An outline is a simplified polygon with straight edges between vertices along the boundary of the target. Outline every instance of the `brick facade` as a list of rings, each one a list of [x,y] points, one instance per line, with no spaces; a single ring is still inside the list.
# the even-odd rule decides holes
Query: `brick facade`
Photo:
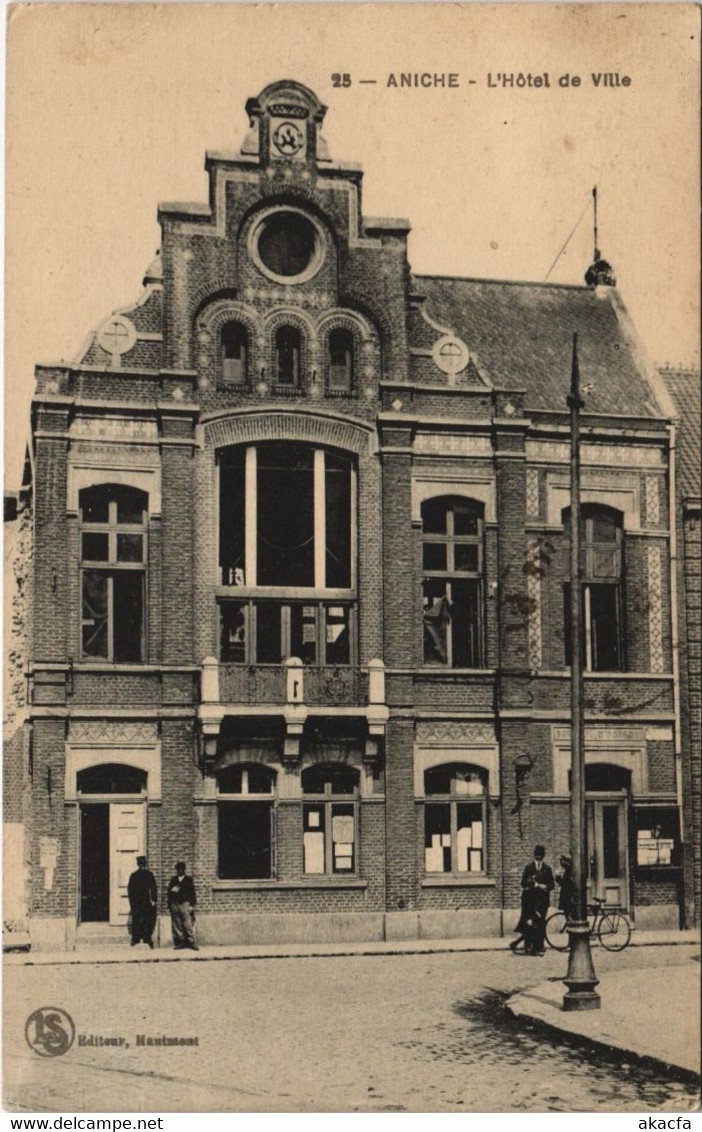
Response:
[[[692,889],[694,896],[693,913],[695,925],[699,927],[702,903],[702,855],[700,851],[700,830],[702,826],[702,736],[700,726],[702,719],[702,643],[701,639],[702,611],[700,588],[702,560],[701,515],[699,506],[688,505],[686,509],[684,524],[684,570],[686,667],[687,683],[687,698],[684,710],[689,747],[685,748],[688,760],[686,781],[688,804],[686,808],[686,828],[692,848],[692,861],[687,860],[693,875]]]
[[[700,422],[702,412],[699,370],[666,368],[660,373],[674,406],[677,461],[676,491],[677,589],[680,648],[680,706],[682,722],[681,741],[684,796],[683,816],[685,837],[684,868],[685,913],[687,922],[699,927],[702,904],[702,847],[700,841],[702,818],[702,577]]]
[[[196,879],[202,941],[388,938],[509,932],[519,903],[521,870],[540,840],[554,863],[569,846],[569,677],[564,626],[569,488],[567,393],[572,332],[581,329],[582,369],[601,375],[590,404],[583,458],[583,502],[617,542],[591,550],[585,699],[593,890],[632,910],[640,925],[679,922],[683,888],[679,861],[678,778],[667,491],[671,457],[664,408],[655,416],[656,382],[640,368],[621,324],[621,300],[608,290],[413,277],[407,259],[408,222],[362,218],[360,171],[327,158],[320,132],[324,109],[306,87],[282,82],[248,102],[251,131],[240,153],[207,155],[211,205],[161,205],[162,244],[137,304],[99,326],[79,363],[38,368],[33,420],[33,626],[27,638],[31,672],[31,907],[33,946],[70,946],[96,924],[125,929],[124,882],[137,850],[147,851],[162,897],[175,860],[185,858]],[[617,665],[605,657],[615,619]],[[224,342],[233,323],[237,346]]]

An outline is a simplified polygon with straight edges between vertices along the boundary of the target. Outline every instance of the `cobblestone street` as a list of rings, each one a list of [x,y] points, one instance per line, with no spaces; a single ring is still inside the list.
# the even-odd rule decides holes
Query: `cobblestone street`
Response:
[[[565,956],[550,953],[540,961],[494,951],[489,953],[136,964],[12,968],[5,982],[5,1106],[15,1110],[42,1111],[502,1111],[656,1111],[690,1094],[690,1086],[659,1073],[552,1037],[510,1019],[503,1007],[504,997],[518,989],[565,973]],[[24,1040],[25,1020],[36,1008],[49,1005],[59,1006],[73,1017],[78,1037],[66,1056],[44,1059],[31,1052]],[[691,947],[634,949],[618,955],[595,954],[598,974],[614,968],[646,968],[655,979],[664,967],[688,961]],[[199,1038],[198,1048],[137,1047],[136,1034]],[[122,1048],[79,1045],[79,1035],[125,1038]],[[648,975],[642,970],[642,994]]]

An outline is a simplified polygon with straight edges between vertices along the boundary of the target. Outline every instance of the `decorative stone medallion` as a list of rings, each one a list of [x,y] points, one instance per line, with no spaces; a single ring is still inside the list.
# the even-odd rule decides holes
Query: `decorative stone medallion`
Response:
[[[469,351],[465,344],[460,339],[453,335],[446,335],[436,340],[432,349],[432,357],[435,364],[440,370],[448,375],[453,376],[465,369],[469,360]]]
[[[136,342],[137,334],[133,322],[121,315],[112,315],[99,326],[96,333],[96,341],[103,350],[115,357],[119,357],[132,349]]]

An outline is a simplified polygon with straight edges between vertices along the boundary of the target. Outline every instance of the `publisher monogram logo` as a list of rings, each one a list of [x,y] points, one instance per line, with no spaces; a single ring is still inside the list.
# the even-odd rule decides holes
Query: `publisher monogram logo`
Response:
[[[71,1016],[60,1008],[50,1006],[37,1009],[29,1016],[25,1025],[25,1036],[28,1046],[41,1057],[55,1057],[66,1053],[75,1040],[75,1027]]]

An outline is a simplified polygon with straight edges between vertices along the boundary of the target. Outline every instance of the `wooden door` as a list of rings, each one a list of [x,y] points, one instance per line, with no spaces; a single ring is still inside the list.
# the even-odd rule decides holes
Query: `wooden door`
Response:
[[[605,905],[628,909],[628,851],[626,799],[617,795],[609,797],[591,798],[587,800],[587,849],[588,871],[588,901],[595,897],[604,900]]]
[[[110,803],[110,923],[116,925],[126,925],[129,909],[127,887],[129,876],[137,868],[136,857],[145,853],[146,837],[146,805],[140,801],[133,803]]]

